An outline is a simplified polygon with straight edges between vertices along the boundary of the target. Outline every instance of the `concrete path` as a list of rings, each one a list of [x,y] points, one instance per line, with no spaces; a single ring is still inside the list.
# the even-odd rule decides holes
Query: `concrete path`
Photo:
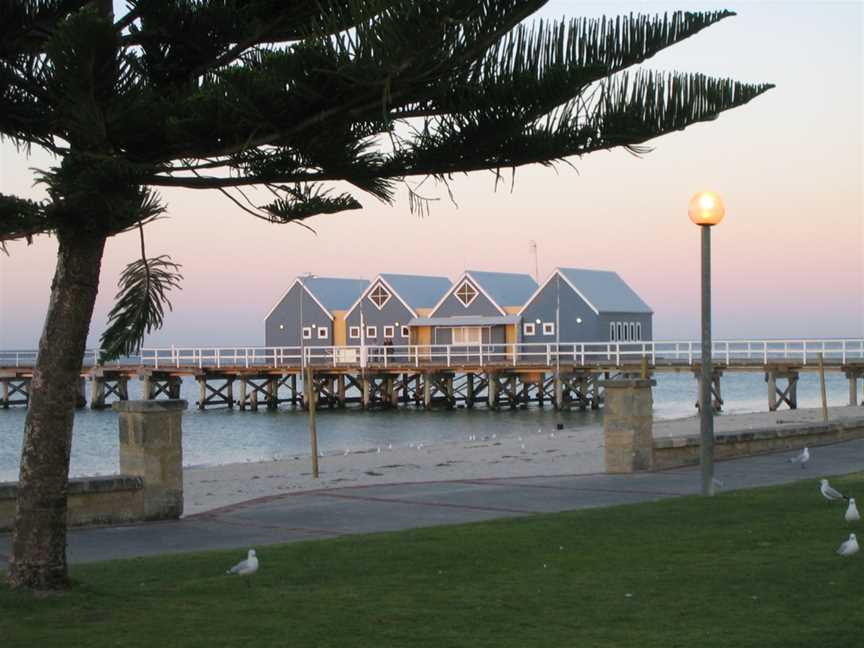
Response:
[[[519,516],[640,502],[699,493],[699,467],[690,467],[659,472],[635,474],[512,478],[380,485],[300,492],[264,498],[171,521],[114,527],[94,527],[69,530],[68,555],[71,563],[169,553],[258,546],[363,533],[482,521],[502,517]],[[864,470],[864,439],[813,449],[813,459],[806,470],[785,461],[793,452],[718,462],[715,473],[728,490],[792,482],[803,479],[812,479],[815,493],[820,476]],[[8,561],[10,534],[0,534],[0,568]]]

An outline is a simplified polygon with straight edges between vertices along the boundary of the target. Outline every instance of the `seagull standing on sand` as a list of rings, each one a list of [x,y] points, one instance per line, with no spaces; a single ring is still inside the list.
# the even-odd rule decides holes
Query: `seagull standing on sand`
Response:
[[[807,463],[810,459],[809,447],[804,447],[800,453],[794,457],[788,459],[788,463],[800,463],[802,468],[805,468]]]
[[[859,547],[855,533],[850,533],[849,538],[841,544],[836,553],[841,556],[851,556],[859,551]]]
[[[238,563],[225,572],[229,575],[237,575],[242,577],[251,576],[257,572],[259,567],[259,562],[254,549],[249,549],[248,554],[246,559]],[[247,586],[251,584],[247,581]]]
[[[860,521],[860,515],[855,502],[855,498],[850,498],[849,501],[848,507],[845,514],[845,518],[846,522],[855,522]]]
[[[820,479],[820,491],[824,498],[829,502],[842,499],[850,499],[843,495],[838,491],[829,485],[828,479]]]

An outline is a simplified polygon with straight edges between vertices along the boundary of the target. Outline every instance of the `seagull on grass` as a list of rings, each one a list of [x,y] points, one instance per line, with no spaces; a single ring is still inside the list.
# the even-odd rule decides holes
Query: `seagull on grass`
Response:
[[[810,459],[809,447],[804,447],[800,453],[793,457],[788,459],[788,463],[800,463],[802,468],[805,468]]]
[[[246,559],[238,563],[225,572],[229,575],[235,575],[245,577],[254,575],[259,570],[259,562],[254,549],[249,549]],[[247,580],[247,587],[251,582]]]
[[[859,547],[855,533],[850,533],[849,538],[841,544],[836,553],[841,556],[850,556],[855,554],[859,551]]]
[[[829,485],[828,479],[820,479],[820,491],[824,498],[829,502],[842,499],[850,499]]]
[[[849,501],[848,507],[845,513],[845,521],[850,522],[856,522],[861,520],[860,515],[855,502],[855,498],[850,498]]]

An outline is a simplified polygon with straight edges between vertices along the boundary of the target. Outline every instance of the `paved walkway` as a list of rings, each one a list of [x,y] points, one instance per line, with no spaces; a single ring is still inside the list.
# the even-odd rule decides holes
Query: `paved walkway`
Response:
[[[114,527],[82,528],[69,530],[68,555],[71,563],[179,552],[246,547],[355,534],[482,521],[501,517],[520,516],[647,501],[699,493],[699,467],[689,467],[659,472],[635,474],[512,478],[366,486],[303,492],[268,497],[167,522],[147,523]],[[718,462],[715,473],[729,490],[812,479],[815,492],[818,477],[864,470],[864,439],[813,449],[813,458],[806,470],[785,461],[793,452]],[[0,567],[8,560],[10,534],[0,534]]]

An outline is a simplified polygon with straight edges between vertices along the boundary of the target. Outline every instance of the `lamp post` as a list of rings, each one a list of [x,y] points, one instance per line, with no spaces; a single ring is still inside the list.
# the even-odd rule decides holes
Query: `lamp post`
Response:
[[[689,202],[688,214],[691,221],[701,228],[701,359],[700,404],[700,459],[702,482],[702,496],[710,496],[714,495],[714,468],[713,464],[714,450],[713,410],[711,387],[713,374],[712,359],[711,314],[711,277],[710,240],[711,227],[718,224],[725,216],[725,208],[722,200],[717,194],[709,191],[703,191],[694,195]]]

